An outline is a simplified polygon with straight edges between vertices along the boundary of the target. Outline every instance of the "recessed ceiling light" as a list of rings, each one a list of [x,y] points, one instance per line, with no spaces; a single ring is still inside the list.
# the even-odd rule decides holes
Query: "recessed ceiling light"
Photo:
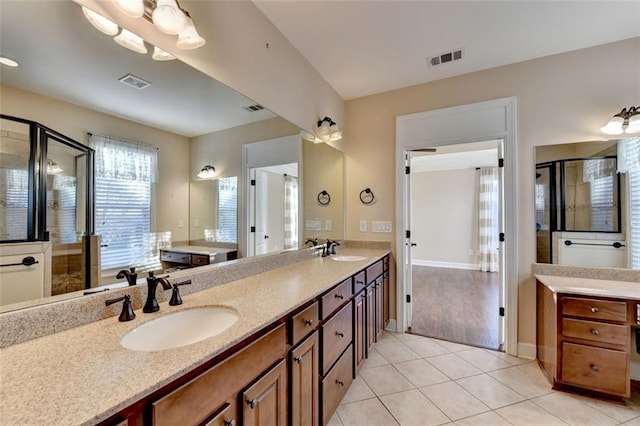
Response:
[[[9,58],[2,56],[0,56],[0,64],[10,67],[18,67],[19,65],[17,62]]]

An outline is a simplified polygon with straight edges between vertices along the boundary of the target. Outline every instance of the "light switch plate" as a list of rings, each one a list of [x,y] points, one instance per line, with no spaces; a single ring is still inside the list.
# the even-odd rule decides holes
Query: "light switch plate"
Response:
[[[324,230],[329,231],[333,230],[332,229],[332,221],[330,220],[325,220],[324,225]]]
[[[367,232],[367,221],[365,220],[361,220],[360,223],[360,232]]]
[[[305,223],[305,229],[309,231],[321,231],[322,229],[322,224],[320,220],[306,220]]]
[[[390,221],[372,221],[372,232],[377,233],[391,233],[392,231],[392,222]]]

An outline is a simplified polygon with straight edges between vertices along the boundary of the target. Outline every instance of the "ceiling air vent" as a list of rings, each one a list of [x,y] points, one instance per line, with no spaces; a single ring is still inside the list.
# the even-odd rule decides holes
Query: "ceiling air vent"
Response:
[[[151,83],[137,77],[131,74],[128,74],[117,80],[121,83],[137,89],[141,90],[151,85]]]
[[[429,66],[435,66],[459,60],[462,60],[464,51],[461,47],[461,49],[457,49],[453,51],[444,53],[428,58],[428,62]]]
[[[256,112],[264,109],[264,107],[258,104],[257,104],[246,107],[245,109],[251,112]]]

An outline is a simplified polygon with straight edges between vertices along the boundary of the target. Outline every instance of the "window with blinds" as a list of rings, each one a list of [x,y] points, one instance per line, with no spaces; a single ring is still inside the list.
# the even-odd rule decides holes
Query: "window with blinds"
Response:
[[[5,229],[2,230],[1,240],[7,241],[14,240],[27,240],[28,196],[28,171],[25,169],[12,169],[2,168],[0,171],[2,173],[0,183],[0,199],[3,205],[0,211],[4,216]]]
[[[593,178],[590,182],[591,225],[591,230],[596,231],[611,231],[616,228],[616,221],[613,215],[617,213],[615,202],[614,176],[604,176],[606,177]]]
[[[218,230],[217,241],[233,243],[237,243],[237,176],[218,179]]]
[[[629,235],[627,241],[631,241],[630,254],[631,252],[630,267],[632,269],[640,269],[640,187],[640,170],[636,170],[628,173],[629,191],[629,209],[630,213],[629,224]]]

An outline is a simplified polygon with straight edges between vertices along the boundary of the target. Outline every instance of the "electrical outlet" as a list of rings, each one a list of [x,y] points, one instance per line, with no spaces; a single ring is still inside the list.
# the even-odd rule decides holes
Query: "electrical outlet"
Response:
[[[199,219],[194,219],[194,227],[198,228],[200,226],[200,222]]]
[[[372,221],[372,232],[379,233],[391,233],[392,231],[392,222],[390,221]]]
[[[329,231],[333,230],[332,229],[332,221],[330,220],[325,220],[324,225],[324,230]]]
[[[177,224],[178,228],[182,228],[184,227],[184,223],[183,219],[178,219]]]
[[[361,220],[360,223],[360,232],[367,232],[367,221],[365,220]]]

